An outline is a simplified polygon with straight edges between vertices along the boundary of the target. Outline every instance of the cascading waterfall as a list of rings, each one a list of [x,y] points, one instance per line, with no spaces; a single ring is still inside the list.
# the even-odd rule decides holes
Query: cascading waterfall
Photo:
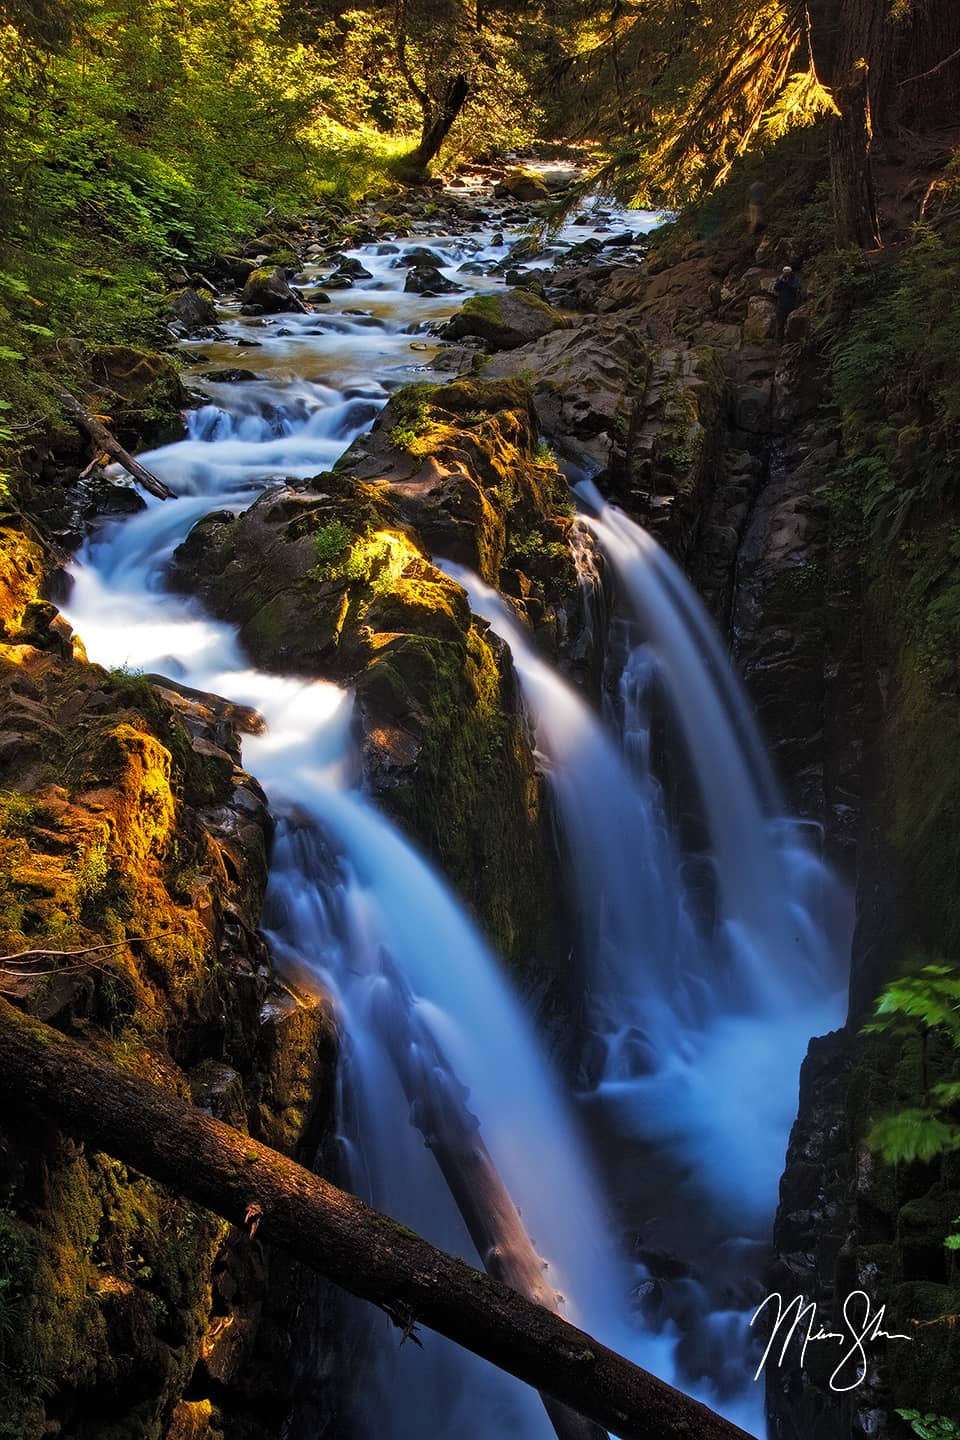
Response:
[[[680,572],[649,536],[585,484],[576,488],[596,513],[583,517],[613,570],[627,642],[619,689],[619,735],[538,655],[515,612],[499,594],[460,566],[443,566],[467,590],[472,606],[511,647],[533,738],[553,789],[579,898],[593,1032],[584,1059],[585,1103],[627,1213],[640,1217],[641,1253],[663,1251],[687,1264],[651,1281],[648,1319],[676,1332],[671,1380],[723,1406],[749,1429],[762,1426],[760,1399],[752,1385],[748,1315],[761,1296],[762,1267],[789,1130],[796,1111],[796,1079],[809,1037],[842,1022],[852,914],[848,896],[790,821],[749,707],[702,604]],[[663,696],[696,782],[709,842],[712,905],[702,903],[704,865],[690,863],[653,761],[651,700]],[[647,1174],[622,1163],[639,1142]],[[671,1194],[671,1216],[656,1218],[665,1187]]]
[[[211,401],[189,415],[187,438],[143,457],[177,494],[95,534],[78,557],[67,613],[95,661],[156,672],[260,710],[267,733],[244,741],[245,761],[264,786],[278,822],[264,919],[277,960],[301,978],[309,972],[335,996],[345,1032],[343,1147],[352,1185],[376,1204],[450,1251],[477,1258],[432,1156],[409,1121],[410,1108],[390,1059],[385,1017],[398,1005],[408,1007],[428,1056],[441,1051],[466,1090],[482,1136],[571,1317],[656,1370],[666,1369],[667,1353],[656,1337],[639,1336],[625,1313],[629,1274],[615,1253],[611,1223],[560,1092],[521,1008],[498,972],[496,961],[440,878],[359,792],[349,733],[350,698],[333,686],[261,674],[246,666],[231,626],[211,621],[195,603],[164,589],[168,560],[199,518],[213,508],[239,510],[272,478],[308,477],[331,465],[386,400],[387,386],[410,378],[410,320],[435,319],[452,305],[401,294],[403,276],[368,248],[355,253],[376,273],[369,290],[348,298],[370,305],[373,316],[282,316],[283,336],[261,323],[226,322],[255,352],[263,382],[204,382]],[[534,1393],[437,1336],[399,1350],[397,1332],[366,1312],[365,1325],[380,1333],[372,1375],[358,1387],[357,1420],[362,1433],[406,1440],[413,1434],[477,1440],[545,1440],[552,1430]],[[217,341],[204,344],[205,360],[227,358]]]
[[[805,1041],[838,1018],[839,975],[816,905],[827,889],[827,874],[785,821],[771,771],[741,692],[692,592],[637,529],[594,497],[589,525],[616,576],[626,646],[617,729],[603,723],[535,652],[503,599],[463,575],[475,606],[512,646],[539,755],[557,795],[581,916],[594,1039],[583,1065],[583,1109],[619,1215],[640,1238],[643,1263],[621,1261],[592,1167],[530,1026],[483,942],[444,883],[360,793],[349,731],[350,697],[330,685],[258,674],[241,657],[233,630],[164,588],[165,564],[199,518],[212,509],[240,510],[271,480],[309,477],[331,466],[399,383],[427,374],[435,341],[410,338],[459,302],[405,294],[395,248],[371,245],[352,252],[373,275],[313,314],[243,320],[225,309],[227,339],[185,344],[206,365],[251,365],[257,380],[200,379],[208,401],[189,416],[187,438],[143,458],[178,496],[101,530],[79,556],[68,614],[96,661],[142,668],[259,708],[269,728],[244,742],[245,762],[263,783],[278,821],[264,922],[278,963],[320,982],[335,996],[344,1029],[341,1147],[354,1189],[445,1248],[477,1260],[471,1241],[411,1114],[390,1050],[400,1042],[442,1084],[437,1054],[469,1092],[469,1107],[569,1314],[610,1344],[762,1435],[761,1394],[746,1384],[745,1308],[767,1234]],[[357,1433],[401,1440],[428,1433],[440,1440],[546,1440],[551,1429],[533,1392],[437,1337],[398,1349],[398,1331],[364,1309],[371,1373],[357,1385]],[[701,798],[710,855],[690,856],[651,745],[651,696],[666,696]],[[486,292],[498,282],[455,268],[474,241],[431,235],[449,277]],[[489,236],[471,254],[482,262],[505,256]],[[631,1286],[643,1299],[643,1319],[625,1313]],[[664,1279],[653,1251],[674,1256],[674,1275]]]

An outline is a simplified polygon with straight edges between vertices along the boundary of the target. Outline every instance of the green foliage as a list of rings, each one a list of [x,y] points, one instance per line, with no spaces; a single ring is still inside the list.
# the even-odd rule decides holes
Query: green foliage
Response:
[[[566,563],[571,560],[569,548],[563,541],[547,541],[540,529],[534,529],[523,535],[511,537],[508,546],[508,553],[511,557],[523,559],[541,556],[547,559]]]
[[[781,0],[703,0],[693,8],[678,7],[673,0],[651,0],[643,5],[620,6],[602,20],[597,8],[568,2],[569,22],[560,40],[566,57],[563,67],[572,122],[579,133],[606,140],[609,156],[598,172],[602,186],[639,204],[677,206],[725,178],[734,160],[753,142],[777,137],[792,125],[805,124],[823,108],[823,93],[808,70],[797,69],[805,55],[804,8]]]
[[[154,709],[156,703],[155,694],[152,684],[140,670],[125,665],[113,668],[108,672],[107,687],[128,706],[147,709],[148,713]]]
[[[934,1414],[924,1413],[911,1409],[897,1409],[896,1414],[909,1423],[914,1434],[922,1440],[953,1440],[953,1437],[960,1437],[960,1422]]]
[[[409,552],[402,538],[385,531],[358,538],[353,545],[342,566],[342,573],[347,582],[369,586],[373,595],[386,594],[395,588],[400,575],[409,557]]]
[[[941,1154],[960,1147],[960,1130],[944,1122],[933,1110],[907,1109],[882,1118],[873,1125],[867,1136],[867,1146],[878,1152],[887,1164],[910,1163],[916,1161],[928,1161]]]
[[[429,432],[432,426],[431,401],[438,387],[427,383],[408,385],[397,392],[391,401],[391,413],[396,421],[389,433],[390,443],[399,449],[410,449],[416,441]]]
[[[322,570],[339,560],[354,538],[354,533],[340,521],[334,520],[324,526],[315,534],[314,539],[318,562],[318,569]]]
[[[863,1027],[866,1034],[920,1035],[924,1056],[928,1034],[935,1033],[948,1041],[953,1050],[960,1051],[960,971],[940,963],[923,965],[919,970],[890,982],[876,1002],[873,1019]],[[945,1080],[928,1087],[924,1067],[924,1104],[881,1117],[872,1125],[865,1142],[889,1164],[924,1162],[960,1148],[960,1129],[952,1111],[960,1096],[960,1080]],[[947,1237],[948,1248],[960,1248],[960,1237]]]
[[[75,9],[49,1],[43,7],[50,23],[37,23],[35,7],[4,6],[0,13],[11,21],[0,33],[0,194],[0,449],[56,414],[55,382],[69,372],[74,357],[59,338],[67,335],[94,343],[160,343],[165,297],[173,284],[256,227],[265,211],[301,213],[320,196],[351,201],[390,184],[389,168],[410,144],[406,136],[385,136],[369,125],[342,123],[326,109],[337,63],[285,35],[281,0],[230,0],[212,9],[209,0],[86,0]]]
[[[940,964],[926,964],[916,973],[894,980],[884,990],[875,1005],[875,1019],[864,1027],[867,1033],[885,1033],[895,1030],[902,1031],[904,1021],[913,1026],[918,1023],[926,1027],[943,1026],[955,1048],[960,1048],[960,973],[951,967]]]
[[[42,823],[47,817],[48,812],[42,803],[18,792],[7,792],[0,795],[0,833],[13,837],[25,836],[35,824]]]
[[[836,259],[831,291],[832,369],[835,394],[842,409],[849,478],[861,493],[864,517],[889,540],[900,534],[917,506],[942,499],[950,486],[960,458],[960,301],[955,281],[960,249],[929,228],[917,227],[913,242],[897,264],[880,267],[868,264],[859,252],[847,252]]]
[[[374,531],[370,525],[359,535],[338,521],[332,521],[318,531],[315,538],[319,563],[309,573],[312,578],[322,581],[342,580],[352,585],[369,587],[371,595],[385,594],[394,588],[405,565],[413,553],[402,536],[386,531]]]

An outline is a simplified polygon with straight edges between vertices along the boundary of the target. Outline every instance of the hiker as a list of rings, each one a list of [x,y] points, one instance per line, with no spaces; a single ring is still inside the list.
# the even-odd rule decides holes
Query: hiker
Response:
[[[800,304],[800,290],[798,277],[790,266],[785,266],[774,285],[774,292],[776,299],[776,337],[779,342],[783,342],[787,317]]]
[[[765,229],[766,221],[766,209],[767,187],[763,181],[757,181],[749,186],[747,212],[748,231],[751,236],[756,236]]]

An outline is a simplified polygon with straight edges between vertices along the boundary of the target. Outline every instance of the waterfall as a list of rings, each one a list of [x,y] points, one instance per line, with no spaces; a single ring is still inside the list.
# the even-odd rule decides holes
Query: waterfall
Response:
[[[537,754],[556,796],[589,977],[590,1042],[583,1057],[578,1115],[549,1067],[530,1022],[485,942],[443,880],[363,794],[351,737],[351,696],[333,686],[255,672],[240,652],[234,629],[165,587],[166,563],[196,522],[211,510],[241,511],[267,485],[328,470],[401,382],[444,375],[431,367],[436,342],[411,338],[460,302],[407,294],[389,246],[353,250],[371,274],[317,313],[246,319],[227,307],[220,317],[227,337],[182,346],[204,403],[189,413],[187,438],[142,457],[176,494],[95,533],[78,556],[67,613],[95,661],[157,672],[261,710],[267,732],[244,740],[244,761],[265,787],[277,824],[263,925],[280,968],[333,994],[344,1037],[339,1082],[342,1173],[357,1192],[444,1248],[477,1263],[477,1252],[412,1111],[399,1070],[413,1067],[438,1088],[457,1086],[546,1266],[544,1283],[565,1296],[565,1312],[607,1343],[762,1435],[761,1392],[745,1382],[749,1343],[745,1316],[762,1260],[805,1041],[838,1018],[839,971],[818,903],[833,894],[828,873],[788,820],[747,704],[695,595],[645,535],[593,496],[594,515],[584,517],[615,575],[625,652],[615,714],[604,722],[534,651],[513,610],[494,592],[461,574],[475,607],[512,646]],[[367,1439],[546,1440],[551,1428],[532,1391],[431,1334],[420,1350],[368,1307],[356,1306],[367,1363],[353,1385],[355,1434]],[[695,779],[707,844],[692,849],[658,760],[653,705],[669,704],[676,750]],[[458,237],[430,237],[459,283],[489,293],[501,282],[457,269],[459,260],[501,261],[507,250],[487,236],[479,249]],[[200,368],[240,364],[257,378],[230,382]],[[621,1256],[621,1230],[635,1237],[629,1260]]]
[[[852,917],[849,897],[809,843],[810,831],[790,821],[749,705],[698,596],[655,541],[590,487],[577,487],[596,512],[580,519],[590,528],[615,577],[617,624],[626,634],[614,729],[537,652],[516,613],[499,594],[462,567],[443,564],[513,654],[532,738],[555,797],[572,878],[577,888],[592,1032],[582,1061],[583,1102],[616,1191],[630,1214],[659,1205],[668,1174],[673,1211],[640,1227],[641,1253],[672,1255],[674,1275],[657,1276],[647,1322],[676,1333],[671,1380],[687,1389],[702,1384],[712,1404],[742,1406],[736,1418],[751,1429],[762,1425],[750,1361],[749,1311],[761,1296],[763,1267],[789,1131],[796,1112],[798,1071],[810,1037],[842,1022]],[[658,700],[669,707],[668,737],[694,778],[709,851],[689,854],[654,759],[652,707]],[[656,1181],[622,1160],[627,1136],[657,1174]]]
[[[402,294],[403,274],[367,247],[358,252],[375,277],[343,298],[370,315],[277,316],[279,324],[226,319],[263,378],[242,383],[200,379],[208,400],[189,414],[187,436],[142,458],[176,493],[92,534],[72,567],[73,587],[66,613],[96,662],[156,672],[258,709],[267,721],[264,735],[244,739],[244,762],[263,784],[277,823],[263,924],[278,965],[302,983],[320,984],[334,997],[342,1032],[340,1133],[342,1179],[364,1197],[443,1248],[478,1264],[480,1259],[403,1091],[391,1047],[402,1043],[436,1083],[464,1087],[466,1105],[545,1266],[544,1284],[564,1297],[563,1311],[614,1347],[661,1371],[667,1362],[658,1339],[638,1332],[627,1313],[626,1295],[634,1273],[617,1255],[616,1230],[568,1104],[521,1006],[488,947],[444,881],[363,795],[351,735],[351,696],[332,685],[260,673],[248,667],[231,626],[213,621],[197,603],[165,588],[167,562],[196,522],[211,510],[240,510],[274,480],[312,476],[332,465],[355,434],[364,431],[394,385],[416,377],[421,366],[410,358],[410,329],[456,304]],[[535,1393],[437,1335],[399,1346],[400,1332],[368,1307],[355,1306],[369,1366],[357,1379],[353,1410],[358,1435],[402,1440],[428,1433],[440,1440],[545,1440],[553,1432]],[[236,360],[219,342],[203,342],[205,363]],[[409,1025],[397,1038],[396,1019]]]

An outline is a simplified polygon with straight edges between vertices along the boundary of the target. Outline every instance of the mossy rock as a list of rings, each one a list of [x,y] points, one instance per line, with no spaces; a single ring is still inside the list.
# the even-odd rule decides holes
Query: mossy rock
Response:
[[[506,172],[494,188],[494,195],[498,198],[511,198],[526,203],[535,203],[549,199],[550,192],[540,173],[526,167],[515,167]]]
[[[303,311],[306,307],[301,298],[292,290],[284,268],[275,264],[268,264],[252,271],[246,279],[242,295],[243,306],[253,308],[266,313],[286,313]]]
[[[502,649],[472,626],[455,641],[419,635],[398,638],[381,650],[357,683],[357,701],[363,718],[368,775],[381,800],[427,853],[441,862],[448,879],[475,910],[500,953],[514,963],[529,963],[553,933],[557,915],[551,912],[552,859],[542,794],[520,721],[511,669]]]
[[[170,443],[182,438],[185,428],[181,412],[189,402],[178,371],[168,356],[120,345],[106,345],[89,352],[85,364],[94,391],[88,398],[91,409],[101,414],[106,407],[111,425],[121,442],[131,449]],[[205,300],[212,313],[211,324],[217,319],[211,301]],[[203,300],[195,291],[189,291],[196,299]]]
[[[517,289],[495,295],[475,296],[467,300],[462,308],[442,329],[442,337],[451,341],[473,336],[482,341],[487,349],[494,351],[511,350],[538,340],[553,331],[566,327],[569,322],[555,309],[531,292]]]
[[[25,969],[13,985],[13,998],[28,1010],[80,1034],[117,1064],[186,1098],[191,1078],[217,1064],[235,1075],[229,1119],[292,1151],[302,1144],[311,1156],[330,1126],[336,1032],[320,1002],[295,1006],[304,1023],[278,1024],[266,1014],[266,999],[286,993],[269,978],[268,958],[255,934],[265,888],[266,811],[256,818],[256,784],[235,766],[239,742],[215,699],[159,688],[141,675],[107,672],[56,648],[25,643],[22,620],[36,606],[44,556],[28,538],[9,532],[0,545],[8,634],[0,651],[0,936],[5,953],[97,945],[96,963]],[[226,1226],[107,1158],[92,1155],[15,1110],[0,1117],[0,1428],[5,1440],[43,1440],[55,1422],[68,1433],[95,1432],[109,1440],[162,1440],[170,1416],[194,1374],[211,1321],[211,1285]],[[219,1315],[253,1334],[256,1318],[220,1297]],[[233,1382],[224,1370],[219,1394]]]
[[[13,639],[18,633],[29,607],[38,601],[46,567],[46,555],[40,544],[13,526],[0,527],[0,639]]]

